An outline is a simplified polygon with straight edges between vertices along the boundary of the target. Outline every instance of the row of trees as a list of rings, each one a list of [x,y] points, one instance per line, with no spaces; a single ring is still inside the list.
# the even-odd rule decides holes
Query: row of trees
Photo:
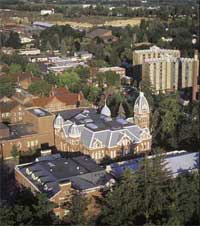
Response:
[[[23,226],[44,225],[50,225],[54,222],[58,222],[58,221],[53,213],[53,209],[55,206],[54,204],[49,202],[47,196],[44,194],[39,194],[35,197],[29,190],[23,189],[25,190],[20,190],[18,194],[14,199],[14,203],[2,203],[0,206],[0,221],[2,226],[10,226],[19,225]]]
[[[41,48],[43,50],[54,50],[59,49],[64,56],[68,54],[71,55],[75,52],[81,50],[85,50],[91,52],[95,57],[95,59],[103,62],[103,64],[112,66],[121,65],[124,60],[128,60],[132,61],[132,50],[138,48],[134,43],[143,42],[149,42],[157,45],[164,48],[176,48],[182,50],[182,55],[187,56],[193,56],[192,45],[192,35],[198,32],[198,21],[193,18],[186,17],[184,18],[180,18],[173,20],[169,20],[165,22],[157,20],[142,20],[140,26],[131,27],[129,25],[124,28],[119,28],[109,27],[113,33],[119,40],[114,43],[106,43],[99,37],[92,40],[87,38],[86,37],[84,32],[75,31],[67,25],[63,26],[55,26],[51,28],[44,30],[39,37],[36,38],[42,42],[37,41],[38,45],[37,47]],[[171,38],[173,39],[172,42],[166,42],[161,39],[162,37]]]
[[[170,15],[175,16],[181,15],[185,15],[192,16],[196,11],[194,7],[192,7],[196,5],[196,1],[190,2],[190,6],[187,1],[183,2],[183,0],[181,5],[179,2],[167,3],[167,8],[165,2],[160,2],[161,9],[152,8],[148,8],[148,4],[146,4],[146,7],[136,8],[131,8],[141,6],[141,2],[137,0],[133,1],[108,1],[110,2],[105,1],[101,1],[101,4],[97,4],[100,2],[93,1],[96,6],[92,6],[84,8],[85,7],[81,7],[79,2],[71,1],[67,1],[67,6],[65,1],[61,1],[56,4],[52,1],[48,1],[48,8],[50,9],[54,8],[57,13],[61,13],[67,17],[79,17],[80,15],[89,16],[87,15],[98,16],[109,16],[132,17],[147,17],[158,16],[165,19]],[[12,0],[8,1],[2,1],[2,7],[7,8],[15,9],[23,11],[39,11],[47,7],[46,5],[42,4],[29,4],[23,1]],[[159,6],[154,2],[149,2],[150,6],[154,5]],[[115,6],[113,9],[110,9],[110,5]],[[92,3],[91,1],[88,1],[88,5]],[[109,4],[109,6],[105,5]]]

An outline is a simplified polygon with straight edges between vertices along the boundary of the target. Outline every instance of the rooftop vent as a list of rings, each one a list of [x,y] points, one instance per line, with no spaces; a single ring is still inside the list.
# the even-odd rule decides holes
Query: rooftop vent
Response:
[[[93,121],[93,120],[89,118],[90,119],[85,119],[84,122],[87,123],[92,123]]]
[[[86,125],[91,129],[97,129],[99,127],[93,123],[90,123]]]
[[[55,167],[55,164],[54,164],[50,162],[48,162],[49,167]]]
[[[47,156],[52,154],[52,153],[51,149],[46,149],[48,150],[41,150],[41,156]]]
[[[116,121],[122,125],[124,125],[128,124],[128,122],[122,118],[118,118]]]
[[[104,117],[104,121],[107,122],[112,121],[112,118],[110,117]]]
[[[34,113],[38,116],[45,116],[45,112],[42,110],[38,108],[37,109],[33,109]]]

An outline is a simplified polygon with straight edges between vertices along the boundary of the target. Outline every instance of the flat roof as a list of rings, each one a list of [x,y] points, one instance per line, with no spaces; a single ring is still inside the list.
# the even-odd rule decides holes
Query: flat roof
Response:
[[[29,123],[26,124],[22,123],[19,123],[15,124],[11,124],[7,125],[7,129],[8,127],[10,132],[8,137],[4,137],[0,139],[1,140],[10,140],[19,138],[24,136],[36,134],[36,133],[33,129],[33,124]]]
[[[51,197],[57,193],[60,189],[59,184],[62,184],[64,180],[64,182],[71,182],[73,188],[80,190],[92,189],[100,186],[104,186],[108,181],[112,177],[106,173],[105,169],[101,166],[96,164],[96,162],[89,157],[85,155],[71,158],[64,158],[59,154],[52,154],[54,155],[38,157],[35,161],[27,165],[19,165],[15,168],[20,171],[25,177],[41,191],[47,193],[48,196]]]
[[[173,177],[175,177],[181,173],[188,172],[189,172],[196,169],[200,169],[200,164],[199,160],[200,156],[200,152],[187,152],[179,151],[181,152],[172,153],[174,152],[168,153],[164,153],[166,154],[164,157],[164,161],[166,164],[166,169],[170,172]],[[122,175],[124,171],[128,169],[134,171],[138,169],[140,165],[140,163],[143,159],[142,157],[131,160],[129,160],[119,163],[114,163],[110,165],[112,172],[115,177],[118,177]],[[155,158],[155,154],[154,156],[148,156],[149,159]]]
[[[0,129],[9,129],[9,128],[5,123],[1,122],[0,123]]]
[[[27,110],[32,113],[34,115],[38,117],[44,117],[52,115],[51,113],[41,108],[32,108]]]

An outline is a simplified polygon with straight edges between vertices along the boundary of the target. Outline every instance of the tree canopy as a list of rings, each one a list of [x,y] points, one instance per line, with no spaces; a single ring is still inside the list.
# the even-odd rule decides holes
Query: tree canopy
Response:
[[[34,95],[44,96],[48,96],[50,92],[52,87],[51,86],[47,81],[43,80],[39,80],[34,82],[28,87],[29,92]]]
[[[1,97],[5,96],[9,97],[13,95],[11,94],[14,94],[15,90],[14,87],[15,89],[15,84],[12,78],[8,77],[2,77],[4,78],[0,78],[0,95]]]

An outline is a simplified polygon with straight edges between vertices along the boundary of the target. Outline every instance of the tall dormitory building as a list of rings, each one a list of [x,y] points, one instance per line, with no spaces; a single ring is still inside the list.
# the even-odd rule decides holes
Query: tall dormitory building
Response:
[[[137,72],[141,74],[142,79],[149,77],[151,83],[154,88],[156,93],[161,92],[167,92],[172,91],[183,88],[193,87],[194,83],[193,81],[195,77],[194,74],[198,74],[199,69],[199,65],[195,66],[195,58],[180,58],[180,51],[178,50],[162,49],[156,46],[154,46],[149,49],[141,50],[135,50],[133,53],[133,63],[134,67],[138,67],[141,69]]]

